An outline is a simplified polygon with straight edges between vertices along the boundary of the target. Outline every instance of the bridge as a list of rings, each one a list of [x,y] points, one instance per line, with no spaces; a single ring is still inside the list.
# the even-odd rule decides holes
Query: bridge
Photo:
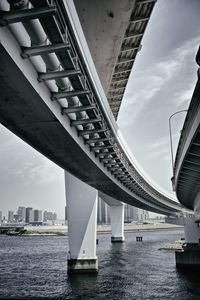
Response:
[[[176,253],[177,266],[184,267],[189,265],[199,267],[200,263],[200,254],[199,250],[200,234],[199,224],[200,222],[200,150],[200,79],[198,75],[198,78],[190,104],[181,133],[177,150],[172,179],[178,200],[186,207],[194,211],[194,215],[190,218],[186,219],[185,230],[185,238],[186,242],[185,251],[182,253]],[[196,60],[199,65],[199,58]],[[199,50],[197,55],[199,57]],[[199,69],[198,74],[199,76]]]
[[[96,225],[97,197],[101,197],[110,205],[111,211],[112,242],[124,241],[123,224],[123,202],[134,206],[154,212],[169,215],[179,216],[183,212],[188,212],[182,205],[165,195],[149,182],[136,166],[135,161],[117,125],[116,120],[128,79],[138,51],[141,49],[141,41],[155,2],[154,0],[127,0],[122,2],[118,0],[101,1],[101,8],[98,1],[56,1],[39,0],[9,1],[0,2],[0,56],[1,60],[0,71],[0,122],[7,128],[41,153],[65,170],[66,194],[68,211],[69,233],[69,246],[68,271],[94,270],[98,269],[96,253]],[[98,7],[98,21],[95,13]]]

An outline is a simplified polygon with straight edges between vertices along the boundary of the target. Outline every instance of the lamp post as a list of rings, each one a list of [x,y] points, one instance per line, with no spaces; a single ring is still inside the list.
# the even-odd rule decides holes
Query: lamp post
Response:
[[[179,111],[178,111],[172,114],[169,118],[169,125],[170,141],[171,155],[172,167],[172,171],[173,175],[171,179],[172,181],[173,191],[174,189],[174,161],[173,148],[172,137],[171,122],[171,118],[175,115],[183,112],[187,112],[189,110],[181,110]]]

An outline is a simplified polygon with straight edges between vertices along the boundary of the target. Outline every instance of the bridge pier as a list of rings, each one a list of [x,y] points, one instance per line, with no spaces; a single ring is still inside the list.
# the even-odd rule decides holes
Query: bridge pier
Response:
[[[96,235],[97,213],[97,191],[93,188],[78,179],[67,172],[65,172],[66,199],[67,205],[68,233],[69,245],[68,268],[68,273],[81,272],[98,272],[98,260],[96,254]]]
[[[111,226],[112,232],[111,241],[112,243],[119,242],[123,242],[124,240],[124,204],[123,204],[119,206],[110,206],[110,210]]]
[[[176,254],[176,266],[181,269],[192,269],[190,268],[196,269],[200,267],[200,226],[199,221],[195,221],[195,217],[185,218],[185,224],[184,228],[185,236],[185,244],[183,244],[183,251],[176,251],[175,256]]]
[[[101,192],[99,192],[99,197],[100,197],[109,205],[110,209],[111,231],[112,230],[111,242],[113,243],[118,242],[123,242],[124,240],[124,204],[121,202],[109,196],[104,194]]]

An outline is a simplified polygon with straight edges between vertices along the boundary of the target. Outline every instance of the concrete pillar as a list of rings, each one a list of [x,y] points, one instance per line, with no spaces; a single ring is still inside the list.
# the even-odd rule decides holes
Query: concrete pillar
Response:
[[[117,242],[123,242],[124,240],[124,204],[121,202],[109,196],[104,194],[101,192],[99,192],[99,197],[100,197],[109,205],[110,209],[110,216],[112,233],[111,240],[112,243]]]
[[[190,217],[185,219],[184,231],[185,235],[185,242],[188,244],[199,244],[200,240],[200,231],[199,222],[196,222],[196,219],[194,217]]]
[[[175,256],[176,254],[176,265],[178,268],[185,269],[198,269],[200,266],[200,229],[199,222],[196,221],[195,217],[185,218],[184,233],[185,231],[185,242],[183,245],[183,251],[176,251]]]
[[[119,206],[110,206],[110,210],[111,226],[112,232],[111,241],[112,243],[117,242],[123,242],[124,240],[124,206],[123,204]]]
[[[96,253],[96,236],[97,214],[97,199],[98,195],[96,190],[78,179],[67,172],[65,172],[66,199],[67,205],[68,233],[69,244],[68,267],[68,272],[98,272],[98,263]]]

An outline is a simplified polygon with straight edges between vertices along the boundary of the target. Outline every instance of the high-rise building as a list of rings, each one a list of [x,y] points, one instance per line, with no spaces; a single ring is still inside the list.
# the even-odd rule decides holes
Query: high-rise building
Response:
[[[67,204],[65,207],[65,221],[67,221]]]
[[[100,224],[110,224],[110,208],[99,196],[98,201],[97,219],[97,223]],[[126,223],[130,223],[130,222],[139,220],[138,213],[138,211],[139,209],[133,206],[126,204],[125,203],[124,210],[124,222]]]
[[[139,209],[138,210],[138,219],[141,221],[148,220],[149,218],[149,212],[145,210]]]
[[[26,223],[34,222],[32,221],[34,221],[33,208],[29,207],[27,207],[26,210],[26,219],[25,217]]]
[[[25,223],[26,219],[26,207],[19,206],[18,209],[18,221],[21,222]]]
[[[19,219],[18,213],[16,213],[18,212],[14,213],[14,223],[18,223]]]
[[[8,223],[13,223],[14,221],[14,211],[9,210],[8,213]]]
[[[47,222],[48,218],[47,217],[47,211],[45,210],[43,214],[43,221],[46,222]]]
[[[133,221],[137,221],[138,219],[138,208],[135,207],[127,204],[125,204],[124,209],[124,222],[127,223],[131,223]]]
[[[110,222],[110,209],[108,205],[99,197],[98,200],[98,206],[97,223],[100,224],[109,224]]]
[[[2,215],[2,211],[0,211],[0,224],[1,224],[3,220]]]
[[[46,222],[51,221],[52,222],[56,220],[57,220],[57,214],[52,212],[44,211],[43,216],[43,221]]]
[[[52,215],[53,219],[53,221],[57,220],[57,214],[55,213],[53,213],[53,217]]]
[[[33,211],[34,213],[34,222],[42,222],[42,211],[41,210],[37,210],[37,209]]]

